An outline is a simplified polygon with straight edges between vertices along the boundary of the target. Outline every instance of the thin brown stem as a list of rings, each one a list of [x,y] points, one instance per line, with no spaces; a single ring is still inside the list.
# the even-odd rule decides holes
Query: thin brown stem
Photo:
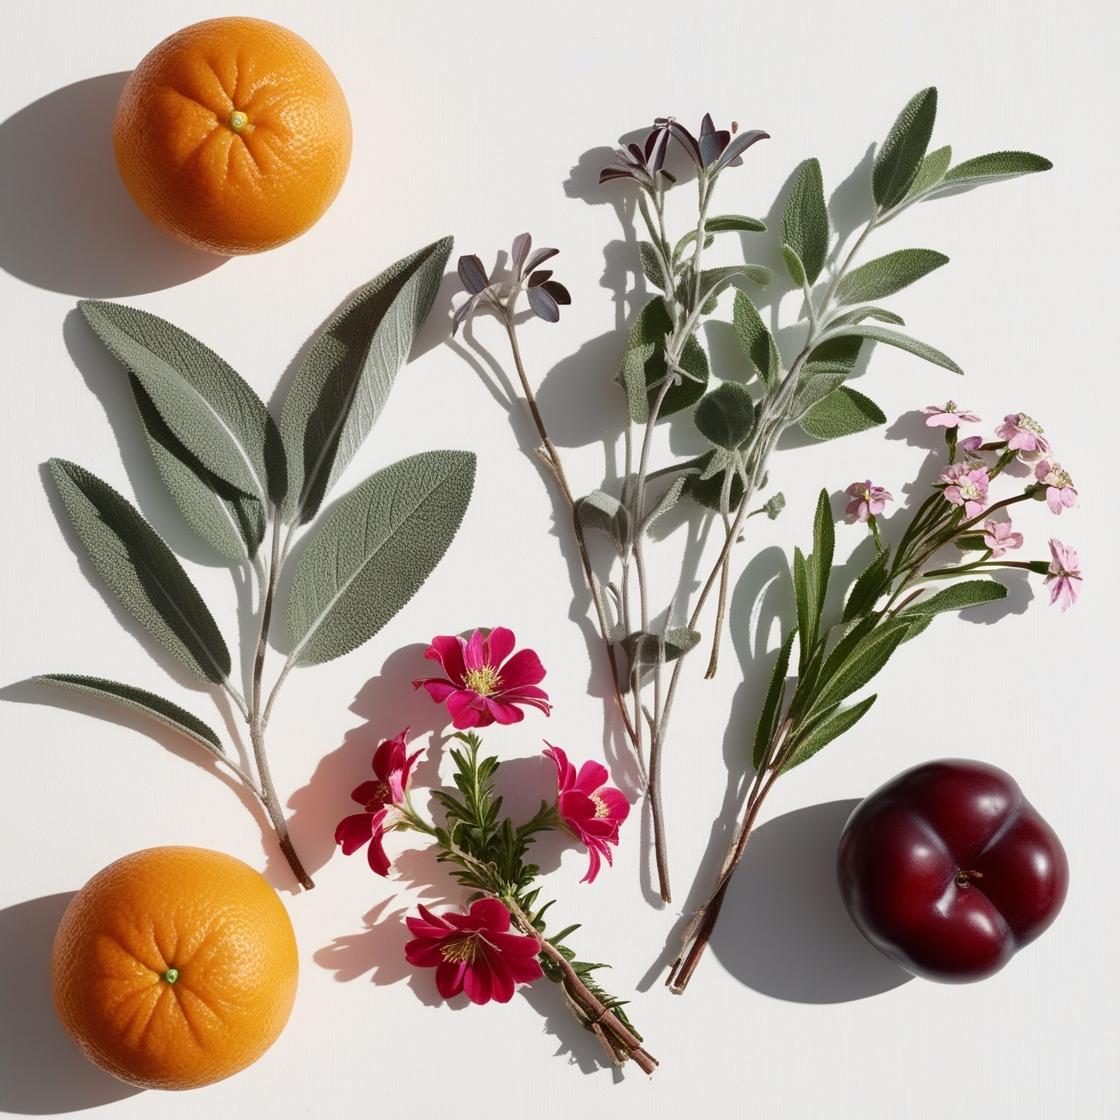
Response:
[[[250,737],[261,787],[261,799],[276,832],[280,848],[288,862],[297,880],[304,889],[313,889],[314,883],[304,868],[292,843],[279,799],[272,780],[259,721],[255,720],[250,727]]]

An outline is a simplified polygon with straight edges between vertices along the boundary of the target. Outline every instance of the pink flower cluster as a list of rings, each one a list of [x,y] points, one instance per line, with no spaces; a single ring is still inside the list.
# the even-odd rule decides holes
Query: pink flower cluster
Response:
[[[845,511],[850,520],[864,522],[883,513],[887,501],[893,500],[891,493],[884,488],[867,480],[863,482],[856,481],[847,487],[846,493],[852,500],[847,505]]]

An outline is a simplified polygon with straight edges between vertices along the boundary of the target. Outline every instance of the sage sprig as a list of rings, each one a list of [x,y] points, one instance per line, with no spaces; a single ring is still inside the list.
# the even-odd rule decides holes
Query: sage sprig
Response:
[[[795,424],[815,439],[830,439],[861,432],[886,421],[876,402],[846,384],[867,342],[898,348],[958,375],[962,369],[946,353],[906,332],[900,315],[879,303],[940,268],[948,258],[932,249],[905,249],[859,263],[871,234],[916,204],[1051,167],[1049,161],[1029,153],[991,153],[954,166],[948,146],[928,151],[936,116],[937,91],[931,87],[916,94],[900,113],[876,153],[871,174],[872,209],[850,247],[835,242],[818,160],[804,161],[785,200],[775,240],[789,277],[803,295],[800,343],[790,356],[782,353],[749,293],[770,275],[754,263],[709,268],[704,255],[722,232],[763,233],[765,223],[738,213],[715,214],[715,196],[725,173],[768,134],[719,128],[707,114],[696,136],[674,118],[658,118],[642,144],[626,144],[599,181],[632,189],[646,231],[635,263],[654,293],[632,323],[616,380],[625,394],[627,414],[619,484],[580,497],[572,492],[522,361],[515,315],[522,293],[538,316],[554,322],[556,314],[542,314],[531,290],[551,281],[551,272],[525,272],[517,262],[512,277],[488,276],[477,257],[460,258],[460,275],[470,297],[456,315],[457,325],[480,309],[491,309],[503,320],[522,392],[542,441],[539,453],[554,474],[567,504],[605,650],[616,707],[646,785],[661,898],[671,900],[660,775],[670,719],[688,652],[700,644],[705,609],[714,593],[706,677],[715,676],[728,599],[732,546],[743,537],[746,518],[763,512],[776,517],[784,501],[778,492],[755,508],[755,495],[770,483],[770,458],[783,432]],[[646,578],[651,526],[667,509],[685,499],[718,516],[724,543],[692,603],[673,602],[656,611]],[[710,449],[698,456],[657,466],[653,458],[653,432],[662,418],[688,412]],[[733,287],[731,324],[746,362],[718,371],[724,380],[713,386],[713,363],[699,332]],[[675,147],[695,172],[695,219],[683,233],[670,234],[666,198],[680,183],[667,166],[667,155]],[[604,538],[612,553],[613,575],[603,586],[591,566],[589,536]]]
[[[47,674],[36,679],[128,707],[180,732],[227,767],[262,803],[295,876],[306,889],[314,885],[295,852],[269,770],[264,737],[278,689],[292,668],[332,660],[366,642],[413,597],[446,552],[462,520],[473,489],[475,456],[467,451],[426,451],[378,471],[319,518],[324,500],[380,414],[433,301],[453,244],[446,237],[401,260],[360,289],[318,335],[297,370],[277,424],[253,389],[218,355],[175,325],[139,309],[99,300],[78,304],[90,328],[125,368],[158,473],[190,527],[232,565],[249,571],[259,587],[258,630],[250,677],[240,689],[231,677],[231,654],[214,618],[177,557],[132,503],[82,466],[55,458],[50,470],[78,539],[113,594],[163,648],[204,684],[227,693],[246,723],[253,766],[242,766],[208,725],[178,705],[138,686],[81,674]],[[266,697],[262,681],[277,590],[296,530],[307,525],[307,546],[296,564],[286,610],[291,651]]]

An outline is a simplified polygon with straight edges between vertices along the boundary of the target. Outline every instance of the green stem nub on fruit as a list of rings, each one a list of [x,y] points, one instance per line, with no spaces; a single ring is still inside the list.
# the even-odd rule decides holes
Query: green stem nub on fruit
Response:
[[[178,979],[180,974],[178,969],[170,966],[162,975],[162,979],[170,984],[174,984]]]
[[[247,114],[242,111],[235,110],[230,113],[228,120],[229,127],[235,132],[241,132],[249,124]]]

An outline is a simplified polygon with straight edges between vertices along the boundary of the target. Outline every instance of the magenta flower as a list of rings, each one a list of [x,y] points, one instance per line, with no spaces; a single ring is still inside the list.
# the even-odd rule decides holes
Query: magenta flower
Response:
[[[928,406],[923,410],[926,417],[926,426],[933,427],[956,428],[962,423],[974,423],[980,421],[980,417],[972,412],[960,409],[954,401],[950,400],[944,406],[932,405]]]
[[[1023,537],[1021,533],[1013,531],[1011,521],[999,522],[993,519],[989,519],[984,524],[983,540],[987,548],[991,550],[993,557],[997,558],[1003,556],[1007,550],[1021,548],[1023,544]]]
[[[600,870],[602,857],[606,858],[608,865],[613,862],[609,845],[618,843],[620,826],[628,816],[630,806],[621,791],[606,784],[608,773],[605,767],[594,761],[585,761],[578,771],[561,748],[549,744],[543,754],[554,762],[557,772],[557,810],[566,828],[589,849],[589,867],[581,882],[593,882]]]
[[[351,792],[352,799],[363,806],[364,812],[345,817],[336,828],[335,839],[347,856],[369,843],[368,863],[377,875],[387,876],[391,865],[383,847],[383,835],[404,823],[406,819],[398,808],[404,804],[411,770],[420,751],[407,756],[405,746],[407,728],[395,738],[381,742],[373,756],[372,763],[375,779],[363,782]]]
[[[1042,455],[1048,454],[1050,450],[1050,442],[1043,436],[1043,427],[1024,412],[1005,415],[1003,423],[996,429],[996,434],[999,439],[1007,441],[1008,449],[1019,452],[1019,458],[1024,461],[1032,461]]]
[[[1048,508],[1055,514],[1060,515],[1063,508],[1073,508],[1077,501],[1077,492],[1068,473],[1057,463],[1044,459],[1035,466],[1035,478],[1046,487],[1045,495]]]
[[[1051,557],[1049,571],[1043,583],[1051,585],[1050,604],[1058,603],[1063,612],[1076,602],[1079,594],[1082,578],[1077,551],[1066,546],[1052,537],[1049,542]]]
[[[891,493],[884,488],[872,484],[869,479],[863,482],[854,482],[845,491],[853,500],[846,505],[845,513],[850,520],[865,522],[872,516],[877,516],[883,512],[886,502],[893,499]]]
[[[939,481],[945,484],[944,496],[952,505],[964,507],[966,518],[970,519],[980,514],[986,506],[989,480],[986,468],[974,463],[957,463],[947,467],[942,471]]]
[[[548,715],[551,709],[547,693],[536,686],[547,674],[536,653],[528,648],[511,655],[516,642],[512,630],[497,626],[484,637],[482,630],[475,630],[468,641],[456,636],[436,636],[425,653],[426,658],[440,662],[446,676],[413,680],[413,688],[424,687],[435,702],[446,702],[455,729],[484,727],[493,723],[510,724],[522,721],[524,714],[518,705],[533,706]]]
[[[541,945],[535,937],[510,932],[510,912],[503,903],[493,897],[484,897],[472,903],[467,913],[447,912],[438,916],[422,905],[418,906],[420,917],[407,917],[406,924],[415,937],[405,945],[405,958],[416,967],[436,967],[436,985],[442,997],[451,998],[463,990],[474,1004],[485,1004],[491,1000],[507,1004],[513,996],[516,984],[532,982],[543,974],[538,960]]]

